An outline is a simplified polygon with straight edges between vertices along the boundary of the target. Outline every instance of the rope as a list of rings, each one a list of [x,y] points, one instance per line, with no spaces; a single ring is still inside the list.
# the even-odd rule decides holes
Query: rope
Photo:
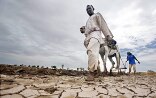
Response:
[[[120,55],[120,58],[122,62],[123,66],[124,64],[124,69],[128,69],[126,67],[126,62],[125,65]]]
[[[124,63],[122,59],[119,51],[118,52],[118,48],[117,51],[119,54],[121,60],[125,70],[126,68],[127,70],[126,66],[125,64],[127,63],[124,64]]]

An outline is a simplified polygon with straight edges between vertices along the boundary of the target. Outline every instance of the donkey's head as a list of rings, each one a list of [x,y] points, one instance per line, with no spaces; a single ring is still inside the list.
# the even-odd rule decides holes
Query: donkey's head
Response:
[[[82,34],[85,33],[85,26],[82,26],[80,29],[80,31]]]

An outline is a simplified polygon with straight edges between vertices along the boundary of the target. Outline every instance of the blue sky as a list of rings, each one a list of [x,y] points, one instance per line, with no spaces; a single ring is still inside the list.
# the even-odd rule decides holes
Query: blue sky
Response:
[[[64,0],[4,0],[0,0],[0,58],[0,63],[11,64],[19,64],[47,66],[49,67],[53,65],[60,67],[63,63],[66,68],[73,68],[82,67],[87,68],[87,56],[85,47],[83,46],[84,36],[79,32],[79,28],[84,25],[85,25],[88,18],[86,11],[86,4],[91,4],[95,7],[95,12],[99,12],[102,14],[114,36],[114,38],[117,42],[121,52],[122,58],[125,62],[126,58],[126,52],[129,51],[133,53],[137,57],[141,64],[137,64],[137,71],[143,71],[152,70],[156,71],[156,27],[156,6],[155,8],[156,1],[154,0],[115,0],[117,1],[111,0],[68,0],[68,2]],[[107,66],[110,66],[109,61]]]

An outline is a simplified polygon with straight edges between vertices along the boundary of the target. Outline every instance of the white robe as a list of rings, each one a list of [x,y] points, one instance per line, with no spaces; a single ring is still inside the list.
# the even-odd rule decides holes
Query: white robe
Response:
[[[113,36],[108,27],[101,14],[100,13],[96,13],[91,16],[89,18],[86,24],[85,29],[85,34],[86,38],[84,42],[85,47],[87,48],[88,60],[88,69],[89,71],[94,72],[96,70],[98,69],[96,68],[100,65],[98,65],[99,55],[100,44],[102,44],[105,42],[102,39],[101,30],[105,37],[108,35],[110,35],[112,38]]]

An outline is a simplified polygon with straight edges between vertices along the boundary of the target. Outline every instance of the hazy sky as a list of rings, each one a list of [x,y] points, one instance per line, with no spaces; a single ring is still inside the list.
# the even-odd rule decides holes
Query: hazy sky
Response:
[[[84,25],[85,25],[88,18],[89,17],[86,12],[86,4],[91,4],[95,7],[95,12],[100,12],[105,19],[110,29],[114,35],[114,38],[117,42],[119,46],[121,52],[122,58],[125,63],[126,57],[126,52],[129,51],[131,52],[140,60],[141,64],[137,64],[137,71],[146,71],[150,69],[156,71],[156,7],[156,0],[0,0],[0,63],[11,64],[19,64],[49,66],[55,65],[59,67],[63,64],[67,67],[72,68],[82,67],[87,68],[87,57],[86,50],[83,43],[85,37],[79,32],[79,28]],[[106,65],[109,66],[109,64]]]

